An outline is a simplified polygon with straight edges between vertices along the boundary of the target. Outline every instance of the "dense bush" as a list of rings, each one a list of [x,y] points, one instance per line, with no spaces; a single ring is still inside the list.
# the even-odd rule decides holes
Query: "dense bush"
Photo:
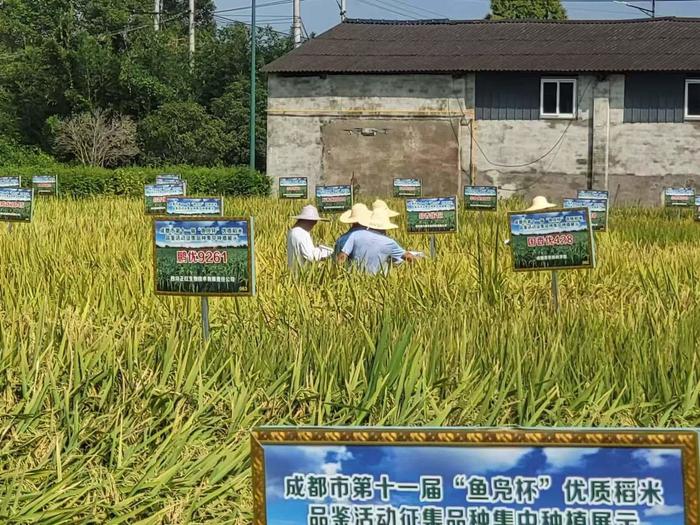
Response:
[[[47,168],[55,165],[56,161],[49,155],[43,152],[36,147],[26,146],[16,144],[15,142],[4,137],[0,137],[0,167],[30,165],[39,168]]]
[[[144,184],[153,183],[157,175],[164,173],[178,173],[188,184],[188,194],[193,195],[260,196],[269,195],[272,180],[260,172],[252,171],[246,167],[218,168],[197,168],[180,166],[156,169],[152,168],[124,168],[113,170],[89,167],[70,167],[61,165],[52,167],[31,167],[16,168],[0,167],[0,176],[21,175],[24,187],[30,184],[32,175],[43,174],[54,174],[58,176],[59,194],[63,196],[84,197],[96,195],[113,195],[142,196]]]

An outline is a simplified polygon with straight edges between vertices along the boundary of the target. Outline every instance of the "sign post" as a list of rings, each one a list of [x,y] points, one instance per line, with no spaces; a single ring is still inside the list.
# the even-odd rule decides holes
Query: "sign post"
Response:
[[[558,274],[558,270],[554,270],[552,273],[552,279],[551,283],[552,293],[552,303],[555,311],[559,313],[559,295]]]
[[[354,524],[359,525],[464,525],[468,524],[569,525],[698,525],[698,434],[696,430],[618,429],[492,428],[262,427],[253,430],[251,437],[251,458],[253,485],[253,525],[309,524],[314,525]]]
[[[412,197],[422,197],[422,182],[420,179],[404,178],[393,178],[393,197],[397,198]]]
[[[436,233],[454,233],[458,231],[457,197],[439,197],[437,198],[410,198],[406,200],[407,228],[408,233],[430,233],[430,253],[432,258],[436,257]]]
[[[498,188],[495,186],[464,186],[464,201],[465,209],[470,210],[475,210],[496,211],[498,206]]]
[[[333,186],[316,186],[316,206],[320,212],[343,212],[352,208],[353,204],[353,185],[335,185]]]
[[[589,208],[572,208],[570,209],[548,209],[537,211],[509,212],[510,246],[512,251],[513,267],[516,272],[550,270],[552,274],[551,293],[553,306],[556,311],[560,310],[558,271],[564,269],[589,269],[595,267],[595,250]]]
[[[595,198],[579,198],[575,199],[564,199],[563,206],[565,209],[580,208],[589,208],[591,223],[593,231],[607,231],[608,223],[608,201],[606,200]]]
[[[34,189],[14,188],[5,187],[7,188],[0,188],[0,221],[5,221],[11,224],[15,222],[31,222],[33,215]]]
[[[208,343],[210,338],[209,309],[208,296],[201,296],[201,306],[202,328],[203,338],[206,344]]]
[[[0,178],[0,188],[21,188],[21,176],[4,176]]]
[[[665,208],[678,208],[678,216],[680,219],[681,212],[681,208],[689,208],[695,205],[695,188],[686,187],[684,188],[665,188],[663,195],[663,203]]]
[[[154,285],[156,295],[197,296],[201,298],[202,329],[204,341],[208,341],[210,336],[208,296],[231,297],[255,295],[255,267],[253,218],[171,217],[158,217],[153,220]]]
[[[305,177],[281,177],[279,180],[279,199],[308,199],[308,179]]]
[[[202,198],[180,197],[166,197],[166,215],[194,216],[220,216],[224,213],[223,209],[224,203],[223,197],[215,198]]]
[[[52,175],[37,175],[32,177],[32,186],[36,195],[58,195],[58,186],[57,177]]]
[[[179,183],[146,185],[144,188],[145,210],[145,214],[161,214],[167,211],[167,201],[168,197],[184,197],[186,194],[186,185],[182,182],[177,182]]]

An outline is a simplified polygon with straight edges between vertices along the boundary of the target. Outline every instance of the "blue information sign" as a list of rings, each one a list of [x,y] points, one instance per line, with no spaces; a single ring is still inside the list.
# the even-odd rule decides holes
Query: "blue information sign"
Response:
[[[181,197],[168,197],[166,201],[166,213],[169,215],[185,215],[196,216],[219,215],[223,215],[223,198],[203,198]]]
[[[698,473],[697,436],[695,431],[582,430],[376,429],[315,429],[265,428],[254,431],[252,449],[255,525],[309,524],[314,525],[521,525],[696,525],[698,506],[697,477]]]

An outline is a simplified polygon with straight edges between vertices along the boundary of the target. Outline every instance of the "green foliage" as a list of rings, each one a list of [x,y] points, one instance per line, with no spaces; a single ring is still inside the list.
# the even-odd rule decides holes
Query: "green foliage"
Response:
[[[164,173],[178,173],[187,183],[188,194],[214,196],[224,195],[233,196],[264,196],[270,193],[272,182],[270,178],[259,172],[252,172],[246,167],[222,168],[194,168],[186,166],[170,166],[162,168],[121,168],[114,170],[90,167],[70,167],[62,165],[47,164],[42,166],[13,168],[0,167],[0,175],[21,175],[24,186],[29,186],[32,175],[43,174],[57,174],[60,195],[81,198],[100,195],[119,195],[142,197],[144,185],[153,183],[157,175]]]
[[[9,175],[14,171],[14,167],[25,166],[32,166],[36,168],[43,168],[56,166],[55,160],[50,156],[44,153],[36,147],[25,146],[19,145],[0,136],[0,166],[2,166],[2,170],[7,171]]]
[[[184,116],[208,123],[211,138],[201,151],[177,151],[158,138],[153,144],[160,149],[147,149],[142,160],[155,163],[178,163],[191,161],[208,165],[247,163],[248,116],[237,107],[229,111],[224,105],[238,106],[238,96],[247,108],[250,71],[250,31],[242,24],[218,29],[214,24],[214,0],[197,0],[197,52],[195,70],[190,70],[187,41],[188,0],[165,0],[160,32],[153,31],[152,3],[136,0],[4,0],[0,9],[0,135],[27,144],[38,146],[47,152],[53,152],[52,122],[85,112],[99,109],[129,116],[138,122],[165,105],[195,100],[206,113],[224,121],[222,127],[215,118],[203,119],[191,112]],[[290,39],[263,27],[257,38],[259,67],[290,49]],[[257,166],[265,167],[265,75],[259,72]],[[188,144],[191,137],[179,136],[180,143]]]
[[[488,17],[495,20],[502,19],[532,19],[555,20],[562,20],[567,18],[567,14],[565,9],[559,0],[491,0],[491,12]]]
[[[223,164],[228,139],[223,121],[207,113],[205,108],[194,102],[177,102],[165,104],[142,121],[139,126],[139,136],[141,147],[149,163],[158,164],[174,163],[207,166],[214,166]]]

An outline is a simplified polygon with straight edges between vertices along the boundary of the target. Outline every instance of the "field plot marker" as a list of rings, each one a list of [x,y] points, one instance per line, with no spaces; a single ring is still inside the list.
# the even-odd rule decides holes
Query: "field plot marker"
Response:
[[[435,258],[436,256],[436,238],[434,233],[430,237],[430,254],[431,258]]]
[[[552,303],[554,308],[556,312],[560,311],[559,291],[558,280],[558,273],[556,270],[552,272],[551,290],[552,294]]]
[[[202,328],[203,338],[205,343],[208,343],[210,336],[209,311],[209,304],[207,296],[201,296],[201,308]]]

